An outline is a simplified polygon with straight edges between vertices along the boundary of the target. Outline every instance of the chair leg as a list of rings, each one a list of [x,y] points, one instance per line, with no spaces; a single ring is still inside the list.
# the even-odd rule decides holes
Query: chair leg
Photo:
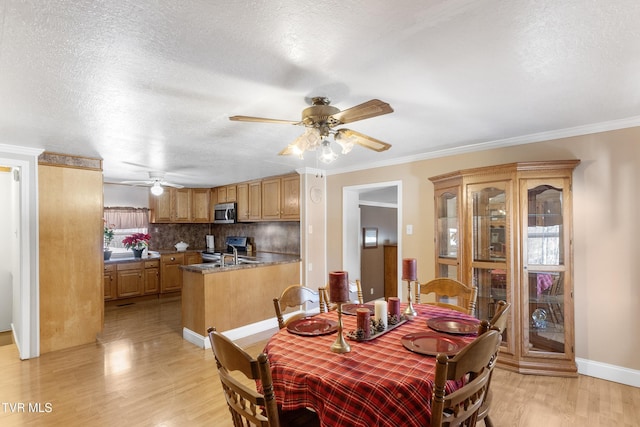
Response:
[[[493,427],[493,423],[491,421],[489,416],[487,415],[484,419],[484,421],[485,427]]]

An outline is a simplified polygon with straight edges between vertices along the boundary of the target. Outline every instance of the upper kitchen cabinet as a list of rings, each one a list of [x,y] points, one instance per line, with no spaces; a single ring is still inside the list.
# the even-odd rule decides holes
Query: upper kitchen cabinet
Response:
[[[215,196],[212,204],[221,203],[226,203],[237,202],[237,185],[229,185],[227,186],[217,187],[213,189]]]
[[[209,209],[210,191],[208,188],[165,188],[165,191],[159,196],[150,195],[151,223],[185,223],[210,222],[210,213]]]
[[[300,182],[299,175],[296,174],[262,180],[262,219],[267,220],[299,220],[300,216]]]
[[[207,223],[211,222],[210,209],[209,210],[211,190],[207,188],[193,188],[192,191],[192,203],[191,216],[192,222],[199,223]]]
[[[436,274],[441,277],[451,277],[478,287],[477,314],[481,320],[493,317],[497,301],[504,300],[512,304],[507,328],[504,334],[499,362],[503,367],[523,373],[573,376],[577,373],[574,344],[574,314],[572,260],[572,174],[580,160],[527,162],[464,170],[429,178],[434,184],[435,206]]]

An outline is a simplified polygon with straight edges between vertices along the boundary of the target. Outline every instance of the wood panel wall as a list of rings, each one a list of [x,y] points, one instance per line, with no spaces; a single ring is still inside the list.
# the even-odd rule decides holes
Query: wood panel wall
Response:
[[[39,194],[39,251],[40,287],[40,350],[41,354],[95,341],[97,333],[101,331],[103,322],[102,270],[103,266],[102,246],[103,180],[100,161],[98,159],[99,168],[73,164],[61,164],[56,156],[55,163],[45,163],[41,157],[38,170]]]

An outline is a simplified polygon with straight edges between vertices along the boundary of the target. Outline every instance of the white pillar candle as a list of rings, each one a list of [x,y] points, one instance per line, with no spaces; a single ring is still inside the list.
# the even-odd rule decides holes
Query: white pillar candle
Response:
[[[375,320],[378,322],[382,322],[383,325],[385,330],[387,327],[387,302],[382,300],[376,300],[375,303]]]

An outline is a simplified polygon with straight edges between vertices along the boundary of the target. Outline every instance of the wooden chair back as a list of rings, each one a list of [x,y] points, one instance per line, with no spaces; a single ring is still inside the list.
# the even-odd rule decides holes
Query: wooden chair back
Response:
[[[494,330],[490,330],[479,336],[456,355],[450,359],[444,354],[438,354],[436,358],[436,373],[431,408],[432,412],[430,425],[434,427],[449,426],[476,426],[478,413],[485,399],[491,373],[496,363],[500,342],[500,334]],[[449,394],[445,394],[445,387],[448,380],[460,380],[467,377],[466,385]]]
[[[512,304],[502,300],[496,304],[496,310],[494,314],[489,323],[491,328],[498,330],[502,334],[506,330],[508,321],[508,313]]]
[[[213,328],[209,328],[208,333],[215,358],[226,401],[235,427],[241,427],[252,425],[263,427],[280,427],[280,423],[277,405],[273,391],[271,372],[267,355],[262,352],[256,360],[225,336],[219,333]],[[237,370],[247,378],[253,380],[261,380],[263,395],[243,384],[230,373]]]
[[[349,281],[349,297],[350,301],[359,303],[360,304],[364,304],[364,300],[361,283],[359,279],[354,280],[356,281]],[[329,284],[327,283],[324,287],[320,287],[318,290],[320,295],[320,311],[325,312],[334,310],[338,307],[334,304],[331,304],[329,298]]]
[[[430,304],[459,311],[471,315],[475,315],[475,311],[478,289],[474,286],[470,287],[456,280],[448,278],[436,278],[422,284],[418,283],[418,288],[415,293],[415,303],[421,303],[421,295],[435,294],[435,302],[428,302]],[[440,301],[444,297],[456,297],[456,304],[452,304]]]
[[[274,307],[280,330],[286,326],[286,324],[296,319],[306,316],[306,313],[301,313],[291,317],[285,322],[283,314],[288,308],[299,308],[306,303],[320,303],[320,297],[318,293],[307,287],[298,284],[287,287],[278,298],[273,298]]]
[[[480,323],[478,334],[480,335],[485,333],[490,330],[497,331],[502,336],[506,330],[507,326],[508,313],[512,304],[504,301],[498,301],[496,311],[490,321],[484,320]],[[492,399],[492,392],[490,387],[492,373],[489,378],[485,400],[478,413],[477,420],[480,421],[484,421],[485,427],[494,427],[489,415]]]

